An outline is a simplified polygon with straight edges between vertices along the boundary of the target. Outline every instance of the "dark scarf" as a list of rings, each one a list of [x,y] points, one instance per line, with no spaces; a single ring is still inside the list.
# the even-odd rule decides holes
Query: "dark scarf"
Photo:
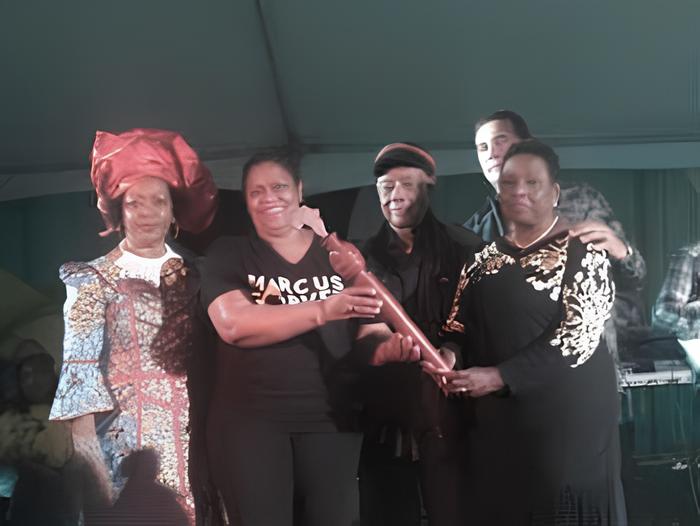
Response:
[[[416,297],[416,319],[422,324],[433,325],[442,323],[447,317],[452,297],[445,297],[445,279],[455,282],[462,266],[462,254],[458,243],[449,236],[446,226],[437,220],[429,207],[422,221],[414,230],[415,235],[414,244],[410,257],[416,258],[419,269]],[[390,247],[400,247],[401,241],[388,223],[384,222],[378,233],[367,242],[367,253],[388,271],[396,273],[400,264],[392,254],[396,253]]]

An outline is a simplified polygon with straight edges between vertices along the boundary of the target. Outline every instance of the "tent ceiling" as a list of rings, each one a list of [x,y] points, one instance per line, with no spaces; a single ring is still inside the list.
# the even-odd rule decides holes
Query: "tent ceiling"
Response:
[[[535,134],[576,150],[572,160],[597,156],[603,146],[625,144],[623,167],[638,167],[638,155],[648,143],[670,144],[655,159],[660,166],[699,166],[700,154],[692,143],[700,139],[700,45],[697,28],[700,6],[696,0],[676,0],[673,5],[651,0],[564,2],[560,0],[475,2],[468,0],[358,0],[350,3],[333,0],[213,0],[197,3],[186,0],[156,0],[125,2],[26,0],[0,4],[0,108],[0,199],[87,188],[87,157],[95,129],[118,131],[138,126],[179,129],[211,164],[221,185],[235,188],[241,161],[255,148],[298,140],[309,149],[306,165],[307,187],[317,191],[366,183],[372,154],[382,143],[399,139],[418,141],[445,153],[452,174],[463,158],[463,171],[477,169],[469,149],[472,122],[482,114],[508,106],[525,114]],[[676,155],[685,142],[682,158]]]
[[[3,3],[2,10],[12,12],[1,17],[4,59],[9,62],[2,71],[12,71],[11,82],[3,82],[0,91],[6,109],[0,125],[4,139],[0,147],[0,155],[4,162],[30,166],[60,164],[85,166],[95,129],[120,130],[136,127],[158,127],[182,130],[193,144],[203,148],[247,148],[272,143],[284,143],[286,139],[263,38],[253,2],[220,1],[203,4],[181,0],[133,2],[42,2],[40,11],[35,1]]]

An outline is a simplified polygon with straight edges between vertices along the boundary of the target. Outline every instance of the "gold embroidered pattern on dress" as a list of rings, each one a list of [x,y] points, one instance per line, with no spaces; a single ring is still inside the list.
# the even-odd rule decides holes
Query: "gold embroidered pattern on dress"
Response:
[[[538,250],[520,260],[520,264],[527,276],[526,281],[531,284],[536,291],[549,291],[549,298],[554,301],[558,301],[561,291],[561,285],[565,269],[567,258],[568,240],[568,236],[562,239],[556,239]]]
[[[504,265],[511,265],[515,263],[514,258],[499,251],[494,241],[479,252],[475,254],[475,261],[467,268],[466,263],[462,270],[458,282],[457,287],[450,311],[449,315],[442,329],[448,332],[453,332],[464,333],[464,325],[457,320],[462,294],[468,283],[472,282],[476,283],[485,275],[492,275],[497,274]]]
[[[576,367],[586,362],[599,345],[605,322],[609,317],[614,299],[615,287],[609,276],[610,263],[605,253],[594,249],[590,243],[581,263],[582,270],[577,272],[574,277],[574,283],[563,287],[563,302],[566,316],[557,329],[550,345],[560,348],[563,356],[577,356],[577,362],[570,367]]]
[[[474,270],[472,274],[472,279],[477,282],[485,275],[492,275],[497,274],[500,269],[505,265],[510,265],[515,263],[514,258],[499,251],[494,241],[487,246],[480,252],[475,255],[475,263],[471,266]]]

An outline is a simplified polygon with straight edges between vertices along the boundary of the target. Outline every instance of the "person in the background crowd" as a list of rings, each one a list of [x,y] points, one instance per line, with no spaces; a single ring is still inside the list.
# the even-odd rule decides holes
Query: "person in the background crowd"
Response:
[[[0,404],[4,407],[14,407],[25,411],[31,404],[51,404],[56,389],[57,379],[54,360],[38,341],[31,339],[21,340],[17,347],[12,362],[0,363]]]
[[[365,389],[366,404],[363,447],[359,469],[362,524],[366,526],[417,526],[421,524],[421,502],[423,502],[431,526],[462,525],[464,520],[459,508],[466,491],[462,482],[466,424],[461,400],[445,396],[435,382],[414,363],[392,363],[367,370]],[[406,312],[437,348],[441,345],[440,328],[449,311],[460,270],[467,257],[480,242],[478,237],[464,228],[445,225],[434,216],[430,206],[430,191],[437,182],[435,161],[426,149],[411,143],[394,143],[383,148],[376,157],[374,167],[379,204],[386,220],[377,234],[368,240],[364,248],[367,266],[399,301]],[[363,329],[388,334],[388,327],[370,322]]]
[[[71,422],[76,458],[90,474],[84,485],[86,507],[105,506],[99,513],[116,521],[164,521],[170,524],[195,524],[195,516],[203,517],[206,462],[202,461],[203,412],[197,401],[205,386],[195,369],[205,360],[197,343],[198,276],[188,254],[175,252],[170,235],[176,236],[180,228],[196,233],[209,225],[217,205],[217,191],[211,176],[196,154],[179,134],[165,130],[136,129],[118,135],[97,131],[91,155],[91,179],[98,196],[98,206],[109,232],[121,233],[123,239],[110,253],[89,262],[68,262],[61,267],[60,276],[66,286],[64,351],[62,368],[50,418]],[[148,484],[130,475],[145,471],[156,476]],[[158,466],[153,470],[150,462],[155,455]],[[151,450],[153,454],[139,455],[144,450]]]
[[[463,357],[468,369],[444,372],[449,392],[466,394],[474,400],[474,418],[469,445],[469,476],[472,482],[465,524],[522,525],[626,525],[626,515],[620,475],[619,409],[613,360],[601,338],[605,320],[610,314],[615,294],[607,254],[570,233],[570,225],[554,206],[560,197],[558,156],[547,145],[531,140],[512,145],[503,158],[498,184],[501,215],[509,227],[508,233],[485,245],[463,268],[453,306],[444,329],[463,336]],[[426,363],[428,372],[437,372]]]
[[[242,189],[254,230],[246,237],[223,237],[211,244],[200,267],[202,276],[202,301],[218,334],[216,374],[207,427],[209,456],[212,472],[230,517],[240,526],[351,526],[358,517],[357,468],[361,442],[356,423],[357,410],[354,389],[357,364],[353,344],[359,333],[354,318],[373,318],[381,309],[375,290],[367,287],[349,287],[332,267],[320,237],[299,223],[302,186],[297,157],[287,151],[268,151],[255,154],[243,167]],[[409,338],[390,337],[376,345],[376,351],[393,346],[417,359],[418,352]]]
[[[680,339],[685,340],[700,338],[700,242],[682,248],[676,253],[672,255],[666,277],[653,309],[652,322],[653,327],[659,329],[670,332]]]
[[[13,524],[72,525],[78,521],[77,505],[70,490],[70,474],[63,468],[72,454],[70,432],[63,426],[47,420],[57,381],[54,359],[37,340],[25,339],[18,344],[11,360],[0,362],[0,478],[7,515]]]
[[[627,328],[645,326],[644,311],[640,294],[647,268],[642,255],[631,244],[626,236],[621,223],[617,220],[608,202],[600,192],[587,184],[562,184],[559,199],[555,206],[560,217],[567,219],[571,225],[571,234],[580,238],[583,243],[593,243],[595,248],[606,251],[610,258],[617,291],[611,322],[606,325],[605,337],[608,347],[618,362],[618,339],[623,347],[626,342]],[[485,179],[484,183],[489,194],[483,207],[469,218],[464,225],[488,241],[506,233],[508,228],[503,219],[499,203],[497,183],[505,154],[511,145],[533,137],[524,118],[511,110],[499,110],[476,122],[474,140],[479,161]]]

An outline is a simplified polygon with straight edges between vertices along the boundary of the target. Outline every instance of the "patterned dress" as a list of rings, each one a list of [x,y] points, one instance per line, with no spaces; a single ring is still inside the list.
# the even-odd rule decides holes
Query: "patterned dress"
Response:
[[[610,265],[606,255],[561,232],[525,249],[514,248],[501,238],[483,247],[462,271],[454,304],[444,330],[462,334],[465,363],[471,366],[497,367],[507,387],[496,393],[472,400],[474,412],[469,447],[470,462],[469,473],[474,487],[469,496],[472,524],[545,525],[626,525],[624,500],[620,477],[620,453],[617,423],[619,410],[613,361],[601,337],[614,300],[614,285],[609,277]]]
[[[67,420],[91,413],[96,415],[98,436],[107,467],[112,477],[115,495],[119,495],[127,481],[122,465],[132,452],[151,449],[158,454],[157,482],[170,489],[190,521],[194,525],[194,504],[188,478],[189,404],[185,367],[191,344],[186,335],[191,334],[193,292],[188,288],[188,269],[180,256],[166,246],[166,254],[159,259],[143,258],[117,248],[105,256],[87,263],[66,263],[59,272],[67,288],[67,299],[64,307],[65,327],[63,366],[50,417],[54,420]]]

